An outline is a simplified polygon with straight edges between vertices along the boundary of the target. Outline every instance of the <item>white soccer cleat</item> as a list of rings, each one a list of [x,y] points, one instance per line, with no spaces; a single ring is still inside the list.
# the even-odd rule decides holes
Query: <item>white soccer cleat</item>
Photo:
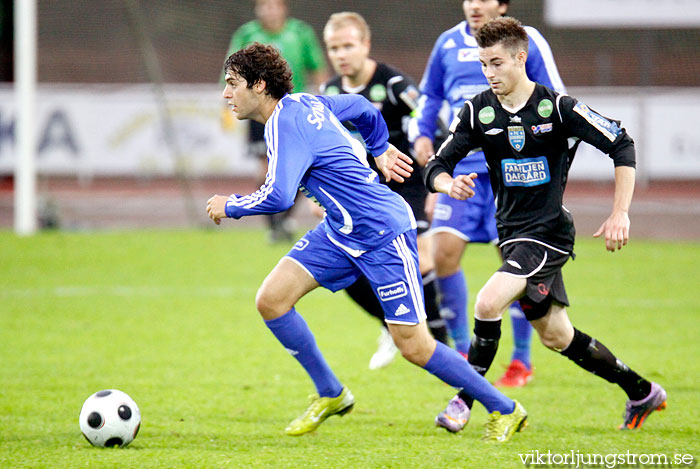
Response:
[[[371,358],[369,364],[369,370],[375,370],[388,366],[393,361],[398,350],[394,343],[390,333],[386,328],[382,328],[382,331],[378,340],[378,346],[377,350]]]

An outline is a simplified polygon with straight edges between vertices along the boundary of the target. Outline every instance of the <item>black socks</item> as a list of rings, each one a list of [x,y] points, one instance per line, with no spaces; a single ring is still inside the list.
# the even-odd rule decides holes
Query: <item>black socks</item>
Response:
[[[494,359],[498,349],[498,345],[501,334],[501,319],[493,321],[484,321],[475,318],[474,335],[469,349],[468,360],[472,367],[480,374],[484,376],[490,367]],[[459,397],[471,408],[473,404],[473,398],[463,391],[460,391]]]
[[[602,344],[581,331],[574,329],[574,337],[571,344],[560,353],[573,361],[582,368],[612,383],[617,384],[623,389],[631,400],[640,400],[648,396],[651,390],[651,383],[640,376],[617,358]]]

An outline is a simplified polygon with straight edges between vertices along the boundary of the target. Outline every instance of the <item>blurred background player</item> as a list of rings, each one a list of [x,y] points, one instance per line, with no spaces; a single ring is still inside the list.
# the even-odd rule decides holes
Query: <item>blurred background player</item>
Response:
[[[323,37],[331,65],[337,74],[321,87],[321,92],[326,95],[357,94],[364,96],[380,110],[389,130],[389,142],[405,154],[411,155],[411,148],[407,135],[407,126],[419,95],[415,82],[398,70],[386,64],[378,63],[369,57],[371,45],[371,31],[364,18],[356,12],[342,12],[331,15],[324,28]],[[422,180],[422,168],[426,160],[413,165],[414,171],[403,183],[392,181],[387,182],[388,186],[403,197],[413,210],[417,223],[419,261],[424,290],[425,304],[429,329],[435,338],[443,343],[447,343],[447,333],[444,320],[440,317],[436,294],[435,277],[427,232],[429,225],[424,208],[428,192]],[[361,277],[345,290],[353,300],[383,324],[377,351],[372,357],[369,364],[369,369],[378,369],[391,363],[397,351],[391,336],[385,326],[383,309],[365,276]],[[343,123],[361,143],[361,136],[350,122]],[[369,164],[376,170],[374,163],[370,157]]]
[[[468,243],[495,243],[497,239],[494,200],[483,153],[479,152],[461,161],[455,171],[455,175],[477,172],[477,196],[467,201],[458,201],[439,193],[432,215],[432,227],[434,250],[434,263],[437,276],[441,315],[446,319],[448,329],[458,351],[466,355],[469,348],[469,338],[467,312],[468,294],[466,279],[460,261]],[[446,100],[454,118],[461,109],[465,100],[488,88],[488,84],[481,70],[474,33],[488,21],[506,14],[510,0],[464,0],[462,5],[466,20],[441,34],[434,45],[420,85],[422,96],[417,118],[417,137],[414,142],[415,153],[420,161],[429,158],[435,151],[433,142],[440,110]],[[509,366],[504,375],[496,381],[495,385],[516,387],[525,385],[532,377],[530,350],[532,329],[517,302],[509,307],[514,337],[514,349]],[[526,27],[530,40],[530,52],[526,66],[527,74],[532,80],[564,93],[564,88],[548,43],[535,28]]]
[[[255,19],[243,25],[232,35],[227,56],[240,49],[254,42],[272,45],[279,50],[292,69],[293,92],[316,92],[328,75],[322,49],[313,28],[303,21],[288,16],[287,0],[255,0]],[[289,221],[290,211],[268,216],[271,241],[291,241],[293,237]],[[249,152],[266,163],[266,152],[263,134],[264,126],[254,121],[249,121]],[[233,125],[231,114],[228,110],[223,115],[224,126],[229,127]],[[266,169],[266,164],[262,168],[260,179],[263,183]]]

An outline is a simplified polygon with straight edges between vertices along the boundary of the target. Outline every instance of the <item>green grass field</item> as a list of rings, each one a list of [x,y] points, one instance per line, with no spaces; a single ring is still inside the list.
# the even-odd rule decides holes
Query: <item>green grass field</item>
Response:
[[[700,373],[700,305],[698,291],[700,244],[634,241],[620,253],[608,254],[600,241],[578,241],[576,261],[568,263],[564,271],[572,307],[568,310],[575,325],[607,345],[632,368],[664,385],[669,394],[667,411],[653,414],[640,432],[617,431],[626,397],[617,387],[588,374],[537,343],[532,345],[536,379],[526,388],[505,392],[521,401],[530,413],[529,427],[506,445],[488,445],[479,441],[487,415],[477,404],[467,429],[455,436],[433,426],[433,419],[455,392],[428,374],[399,358],[388,368],[374,372],[366,369],[380,329],[375,321],[356,308],[344,294],[315,290],[297,305],[338,377],[356,394],[355,410],[343,418],[331,417],[316,433],[297,438],[284,436],[283,427],[306,407],[312,384],[296,361],[277,343],[254,309],[256,287],[288,248],[267,245],[263,231],[220,229],[208,231],[161,231],[79,234],[49,233],[23,239],[0,231],[0,467],[132,467],[136,468],[293,467],[463,467],[496,468],[523,467],[519,454],[530,452],[620,454],[688,454],[700,459],[700,418],[693,408],[699,397],[697,378]],[[129,393],[141,407],[143,425],[137,439],[126,449],[93,449],[80,434],[77,418],[83,401],[95,391],[113,387]],[[476,292],[498,265],[493,247],[472,246],[463,261],[469,277],[472,304]],[[501,348],[488,378],[496,379],[510,359],[511,333],[506,319]]]

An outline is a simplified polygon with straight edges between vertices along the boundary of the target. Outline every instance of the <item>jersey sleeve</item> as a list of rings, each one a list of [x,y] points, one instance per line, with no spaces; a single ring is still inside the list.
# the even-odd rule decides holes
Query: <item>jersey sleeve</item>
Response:
[[[397,72],[396,75],[389,80],[387,89],[389,98],[393,105],[397,106],[402,115],[410,115],[417,107],[420,94],[415,84],[411,78]]]
[[[418,137],[424,136],[433,140],[437,125],[437,121],[440,109],[445,98],[444,93],[444,70],[441,58],[442,42],[442,36],[436,42],[430,55],[420,86],[420,90],[422,94],[417,114]]]
[[[459,114],[452,123],[450,127],[451,133],[439,149],[434,157],[429,161],[424,170],[424,181],[427,188],[432,192],[436,192],[433,182],[436,176],[441,173],[446,172],[452,175],[455,167],[470,151],[480,146],[477,142],[475,133],[474,122],[474,111],[472,102],[468,99]]]
[[[286,116],[273,117],[271,123],[266,124],[265,133],[265,138],[268,149],[267,153],[268,167],[264,184],[254,193],[244,196],[232,194],[227,201],[225,211],[227,216],[236,219],[245,216],[283,212],[293,205],[301,179],[313,161],[313,154],[310,150],[308,143],[293,119]]]
[[[615,166],[626,166],[635,167],[636,163],[634,141],[620,125],[620,121],[613,120],[601,115],[576,99],[565,95],[558,95],[557,100],[557,111],[567,132],[567,136],[577,137],[609,155],[614,161]]]
[[[330,96],[316,96],[338,119],[341,122],[349,121],[353,124],[361,135],[369,152],[374,156],[378,156],[385,152],[389,146],[388,142],[389,134],[387,126],[379,110],[361,95],[345,94]]]
[[[529,37],[529,48],[528,57],[526,63],[526,71],[529,78],[533,81],[543,85],[560,93],[565,93],[566,91],[560,76],[550,47],[547,41],[537,29],[529,26],[525,28]]]

